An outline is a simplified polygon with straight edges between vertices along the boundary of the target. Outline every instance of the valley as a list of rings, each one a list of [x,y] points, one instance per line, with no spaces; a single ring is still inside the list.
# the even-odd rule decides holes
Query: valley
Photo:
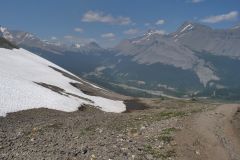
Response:
[[[162,160],[177,159],[190,160],[194,159],[205,160],[224,159],[234,160],[240,157],[239,147],[240,143],[240,105],[227,103],[219,100],[191,97],[181,98],[169,96],[160,91],[158,92],[117,83],[112,85],[129,90],[133,90],[134,94],[144,92],[139,98],[123,95],[108,90],[91,83],[44,59],[32,53],[18,47],[3,38],[0,44],[1,85],[0,112],[0,159],[6,160],[11,159],[86,159],[94,160],[101,159],[131,159]],[[175,90],[165,85],[161,85],[164,89]],[[105,69],[99,68],[98,73]],[[144,84],[140,80],[139,85]],[[150,98],[140,98],[142,96]],[[17,93],[25,93],[23,95]]]
[[[135,1],[123,0],[63,0],[51,1],[47,0],[35,1],[1,0],[0,21],[0,160],[240,160],[240,7],[240,0],[151,0],[139,0]]]
[[[211,99],[221,99],[235,101],[239,99],[239,83],[240,77],[235,74],[240,65],[239,54],[238,50],[240,50],[238,43],[240,34],[239,28],[219,29],[213,29],[207,26],[194,22],[187,21],[180,26],[176,31],[168,34],[162,34],[155,30],[150,30],[142,35],[135,38],[123,40],[117,45],[112,48],[103,48],[96,43],[92,42],[82,45],[80,48],[75,45],[70,45],[56,43],[52,43],[42,40],[33,34],[22,31],[15,31],[2,27],[1,28],[3,36],[13,43],[47,59],[68,70],[79,76],[83,76],[86,79],[92,81],[113,91],[135,97],[144,96],[152,97],[157,96],[143,91],[129,90],[123,87],[117,86],[113,86],[112,83],[117,84],[124,84],[144,90],[153,90],[164,94],[181,98],[202,97],[207,97]],[[193,44],[191,39],[197,39]],[[229,54],[226,50],[232,51]],[[218,47],[218,51],[213,49]],[[20,42],[19,37],[23,38]]]

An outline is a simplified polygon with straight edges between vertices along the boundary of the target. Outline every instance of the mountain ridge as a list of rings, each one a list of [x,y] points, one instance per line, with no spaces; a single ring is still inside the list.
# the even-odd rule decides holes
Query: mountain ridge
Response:
[[[223,94],[227,94],[228,89],[232,90],[231,86],[239,86],[234,82],[238,82],[239,76],[234,76],[234,72],[239,63],[239,59],[240,55],[238,51],[240,46],[237,44],[240,38],[240,28],[220,29],[216,29],[194,22],[184,22],[174,33],[164,34],[155,30],[151,30],[140,36],[130,39],[126,39],[122,41],[117,45],[110,49],[105,49],[101,47],[96,43],[91,43],[85,46],[80,44],[74,44],[70,50],[68,46],[60,50],[60,54],[57,54],[49,48],[37,48],[31,45],[22,47],[34,52],[49,60],[54,62],[63,67],[79,75],[84,75],[86,79],[92,80],[106,87],[116,88],[109,84],[115,83],[126,84],[143,89],[155,90],[166,90],[166,88],[174,88],[175,92],[181,90],[184,94],[197,93],[205,93],[201,96],[210,96],[215,95],[213,90],[226,89]],[[189,82],[194,86],[188,87],[181,80]],[[178,73],[184,75],[183,79],[178,79]],[[156,76],[157,74],[161,74],[167,77]],[[223,64],[217,63],[218,58]],[[233,81],[228,80],[229,75]],[[148,75],[149,71],[154,73]],[[167,86],[165,88],[160,86]],[[145,77],[147,74],[149,77]],[[234,89],[234,91],[239,92]]]
[[[0,26],[0,35],[10,41],[10,42],[20,46],[21,47],[32,48],[36,48],[47,51],[57,54],[62,54],[65,52],[81,52],[87,54],[93,52],[104,52],[105,49],[104,49],[94,42],[91,42],[84,44],[73,43],[72,45],[64,44],[66,43],[47,41],[49,40],[43,40],[31,33],[23,31],[15,30],[9,30],[8,28]]]

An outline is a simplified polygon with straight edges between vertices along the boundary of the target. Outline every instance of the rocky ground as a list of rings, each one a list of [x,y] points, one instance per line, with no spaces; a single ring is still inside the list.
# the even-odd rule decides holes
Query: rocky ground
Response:
[[[86,106],[80,110],[72,113],[68,113],[46,109],[36,109],[12,113],[5,117],[0,119],[0,159],[4,160],[9,159],[38,159],[56,159],[111,160],[109,159],[118,160],[148,160],[161,159],[165,160],[182,159],[215,159],[216,153],[223,153],[220,159],[239,160],[238,135],[240,128],[240,115],[236,105],[230,106],[231,110],[229,113],[226,106],[220,108],[218,104],[191,101],[148,99],[140,99],[141,103],[149,108],[142,110],[135,110],[131,109],[127,112],[121,114],[105,113],[97,109]],[[208,152],[211,147],[218,149],[213,149]],[[222,150],[225,152],[217,152]],[[236,140],[236,142],[231,141]]]
[[[240,105],[227,104],[221,105],[216,107],[216,109],[206,111],[190,116],[184,123],[184,127],[177,135],[177,143],[179,144],[178,149],[179,153],[178,158],[180,160],[193,160],[191,159],[198,160],[240,160],[240,141],[239,136],[240,132],[235,129],[240,128],[239,114],[238,109]]]

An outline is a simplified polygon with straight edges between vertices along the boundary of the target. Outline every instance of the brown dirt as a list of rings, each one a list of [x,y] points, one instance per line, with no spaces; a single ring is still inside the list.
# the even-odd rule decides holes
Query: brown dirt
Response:
[[[240,160],[240,142],[238,136],[240,133],[236,131],[235,127],[233,126],[232,121],[237,110],[240,105],[228,104],[225,105],[221,105],[217,107],[213,110],[208,110],[189,117],[185,122],[183,129],[177,134],[176,139],[177,143],[179,144],[177,148],[179,156],[178,160]]]

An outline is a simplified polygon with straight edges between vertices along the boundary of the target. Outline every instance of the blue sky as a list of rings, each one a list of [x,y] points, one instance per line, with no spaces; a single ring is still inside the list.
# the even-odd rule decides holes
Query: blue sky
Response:
[[[100,44],[106,47],[110,47],[116,44],[122,39],[134,37],[143,33],[150,29],[155,29],[159,30],[163,33],[169,33],[174,31],[185,21],[194,21],[208,25],[214,28],[225,28],[232,27],[240,24],[239,11],[240,13],[240,0],[1,0],[0,17],[0,24],[9,28],[27,31],[31,32],[44,39],[59,41],[81,42],[96,41]]]

